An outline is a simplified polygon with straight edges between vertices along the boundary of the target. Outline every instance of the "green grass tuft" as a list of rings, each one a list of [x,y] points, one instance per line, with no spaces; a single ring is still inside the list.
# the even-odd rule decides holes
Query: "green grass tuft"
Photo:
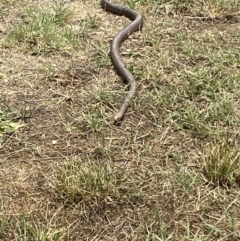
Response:
[[[207,180],[215,185],[228,186],[233,186],[236,182],[237,178],[240,173],[240,155],[238,149],[232,147],[224,142],[219,144],[217,143],[212,143],[207,146],[204,151],[202,155],[201,160],[203,167],[203,173]]]
[[[60,168],[56,173],[56,183],[55,188],[59,195],[63,196],[71,203],[78,203],[86,205],[92,205],[97,206],[109,203],[109,204],[114,203],[130,202],[135,199],[136,191],[133,187],[129,187],[128,179],[126,175],[125,175],[115,168],[109,163],[101,164],[95,161],[89,161],[86,163],[82,163],[77,160],[73,160],[75,161],[71,161]]]
[[[13,45],[19,44],[25,49],[29,51],[33,54],[47,53],[52,52],[58,51],[67,53],[78,46],[78,42],[73,31],[70,26],[67,25],[71,18],[73,13],[69,9],[64,6],[63,1],[56,1],[50,10],[35,8],[24,8],[20,14],[21,19],[21,23],[13,28],[5,40],[3,46],[6,47],[15,46]]]

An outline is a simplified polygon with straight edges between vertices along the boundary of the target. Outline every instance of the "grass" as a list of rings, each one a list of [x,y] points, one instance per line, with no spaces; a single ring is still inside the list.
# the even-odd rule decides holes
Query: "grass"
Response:
[[[64,229],[57,229],[53,227],[50,226],[50,222],[45,226],[44,226],[37,224],[33,221],[25,214],[20,214],[17,218],[16,220],[11,220],[3,221],[4,223],[1,227],[1,232],[0,236],[1,240],[24,240],[26,241],[31,240],[46,241],[50,240],[55,241],[61,240],[64,236]],[[7,229],[13,226],[14,226],[14,229],[8,231],[7,236],[2,236],[3,232],[4,234],[4,229]]]
[[[22,46],[26,48],[32,52],[32,54],[40,54],[41,52],[60,51],[66,51],[72,48],[77,45],[77,41],[71,29],[64,27],[65,23],[70,19],[71,13],[68,9],[63,6],[63,2],[56,2],[51,8],[53,11],[51,13],[46,11],[45,9],[31,8],[24,8],[20,14],[21,23],[15,27],[9,34],[5,41],[4,46],[9,47],[14,45],[23,43]]]
[[[130,21],[123,17],[114,15],[101,9],[98,1],[35,1],[3,0],[0,4],[0,43],[2,48],[0,72],[0,142],[0,240],[37,240],[41,241],[84,240],[170,240],[192,241],[239,240],[239,207],[240,203],[239,192],[240,177],[239,170],[239,130],[240,124],[239,105],[240,87],[239,82],[240,4],[233,0],[177,0],[170,1],[130,0],[117,2],[137,9],[144,17],[144,29],[134,34],[120,47],[124,62],[137,79],[138,92],[120,126],[114,125],[113,118],[126,94],[126,88],[112,66],[109,54],[111,39]]]
[[[84,206],[92,205],[97,206],[103,206],[109,203],[116,203],[124,201],[129,202],[135,195],[135,188],[130,186],[133,184],[130,180],[131,185],[128,187],[128,178],[118,171],[114,170],[114,167],[108,164],[104,164],[96,163],[96,161],[88,161],[83,164],[78,161],[75,160],[68,162],[56,172],[56,182],[53,186],[55,190],[69,202],[72,203],[79,203],[84,204]]]
[[[20,128],[21,127],[25,125],[20,123],[21,122],[11,121],[10,117],[9,119],[6,114],[2,111],[0,111],[0,138],[2,138],[5,134],[14,132]]]
[[[204,174],[210,182],[215,183],[217,186],[222,185],[228,185],[233,186],[236,182],[236,178],[239,174],[239,154],[238,150],[230,146],[226,143],[222,143],[219,145],[215,143],[213,144],[211,143],[209,148],[206,149],[203,153],[202,162],[204,166],[203,169]]]

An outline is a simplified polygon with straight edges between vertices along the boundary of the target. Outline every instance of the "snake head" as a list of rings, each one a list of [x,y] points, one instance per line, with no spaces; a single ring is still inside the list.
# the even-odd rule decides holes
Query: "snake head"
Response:
[[[124,114],[123,115],[121,111],[119,111],[119,113],[118,111],[114,117],[114,124],[116,125],[120,125],[120,123],[123,118]]]

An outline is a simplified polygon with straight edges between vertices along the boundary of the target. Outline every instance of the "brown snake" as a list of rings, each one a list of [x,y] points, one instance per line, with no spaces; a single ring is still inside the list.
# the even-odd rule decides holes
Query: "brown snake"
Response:
[[[136,82],[134,77],[130,71],[126,68],[121,57],[120,50],[121,45],[132,33],[141,29],[143,25],[143,17],[139,13],[132,9],[114,4],[106,0],[101,0],[101,7],[106,10],[115,14],[122,15],[126,16],[133,21],[121,31],[118,34],[113,40],[111,45],[111,49],[110,53],[112,61],[118,73],[128,85],[128,94],[121,106],[119,110],[114,117],[115,122],[119,122],[123,118],[131,100],[132,100],[136,93]]]

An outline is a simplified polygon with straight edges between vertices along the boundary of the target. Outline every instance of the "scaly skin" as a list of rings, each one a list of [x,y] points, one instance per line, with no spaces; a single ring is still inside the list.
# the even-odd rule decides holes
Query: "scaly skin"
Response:
[[[107,11],[111,12],[115,14],[123,15],[129,18],[133,21],[120,32],[113,40],[111,46],[111,58],[114,65],[116,69],[119,74],[128,85],[128,94],[119,110],[114,117],[115,123],[118,123],[124,116],[131,100],[133,99],[136,94],[136,82],[134,77],[130,71],[126,68],[121,57],[120,52],[120,47],[123,41],[125,41],[132,33],[141,29],[143,25],[143,17],[139,13],[132,9],[114,4],[106,0],[101,0],[101,7]]]

